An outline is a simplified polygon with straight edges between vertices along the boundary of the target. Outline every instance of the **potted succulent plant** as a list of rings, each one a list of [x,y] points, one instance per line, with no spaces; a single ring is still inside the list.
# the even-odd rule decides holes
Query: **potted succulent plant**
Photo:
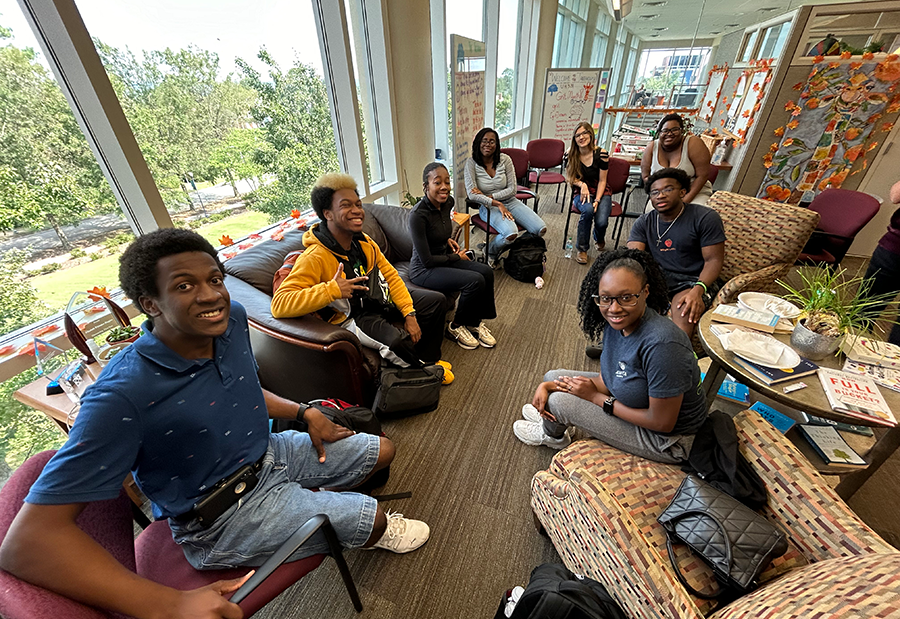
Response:
[[[858,276],[848,277],[845,269],[835,270],[822,267],[800,268],[799,275],[803,285],[797,288],[781,280],[777,281],[785,290],[785,298],[800,307],[803,311],[791,336],[791,346],[804,356],[814,360],[822,359],[838,350],[843,337],[848,334],[860,334],[872,331],[885,305],[893,303],[894,294],[870,295],[872,280]]]
[[[110,344],[134,342],[140,335],[141,331],[139,327],[129,325],[127,326],[122,326],[112,329],[106,337],[107,342]]]

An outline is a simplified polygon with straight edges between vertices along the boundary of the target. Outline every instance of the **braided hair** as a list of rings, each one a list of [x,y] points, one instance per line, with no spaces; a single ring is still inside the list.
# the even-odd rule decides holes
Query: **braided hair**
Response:
[[[582,282],[577,308],[580,315],[582,330],[591,341],[599,341],[606,321],[592,297],[598,292],[600,279],[609,269],[622,268],[630,271],[641,278],[642,285],[649,284],[649,292],[646,304],[662,316],[669,308],[668,288],[662,271],[655,259],[647,252],[635,249],[621,248],[614,251],[601,253],[592,266]]]

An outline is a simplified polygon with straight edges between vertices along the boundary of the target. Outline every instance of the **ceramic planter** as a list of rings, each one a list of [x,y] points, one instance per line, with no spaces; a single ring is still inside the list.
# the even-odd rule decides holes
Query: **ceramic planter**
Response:
[[[820,360],[836,352],[842,339],[842,336],[828,336],[819,334],[812,331],[805,327],[806,318],[799,320],[792,332],[790,342],[791,346],[801,355],[811,360]]]

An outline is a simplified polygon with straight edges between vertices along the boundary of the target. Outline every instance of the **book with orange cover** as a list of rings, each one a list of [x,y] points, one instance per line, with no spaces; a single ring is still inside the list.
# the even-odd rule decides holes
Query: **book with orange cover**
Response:
[[[874,381],[867,377],[849,374],[838,370],[820,367],[817,373],[829,403],[834,410],[855,418],[879,425],[892,427],[897,424],[896,420],[883,396]]]

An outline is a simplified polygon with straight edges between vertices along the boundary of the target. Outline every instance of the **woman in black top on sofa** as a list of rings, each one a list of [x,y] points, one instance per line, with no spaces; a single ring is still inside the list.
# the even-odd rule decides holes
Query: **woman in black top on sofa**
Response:
[[[462,348],[471,350],[480,346],[492,348],[497,342],[482,320],[496,318],[494,295],[494,273],[490,267],[470,259],[450,236],[452,231],[451,212],[454,202],[451,196],[451,182],[447,168],[438,162],[427,164],[423,172],[424,197],[415,205],[409,218],[409,225],[413,246],[413,252],[409,272],[411,281],[419,286],[443,292],[460,292],[455,315],[448,328],[448,333]]]

